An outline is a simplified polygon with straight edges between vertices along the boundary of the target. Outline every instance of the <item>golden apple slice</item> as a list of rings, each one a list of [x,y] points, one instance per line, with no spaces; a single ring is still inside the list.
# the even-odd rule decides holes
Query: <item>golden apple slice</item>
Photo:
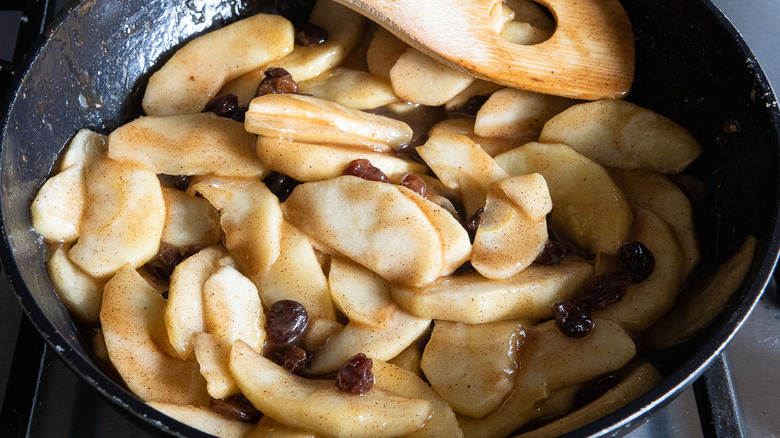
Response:
[[[72,166],[48,179],[38,191],[30,206],[30,215],[33,229],[46,240],[52,242],[73,242],[79,238],[85,201],[86,184],[83,169],[79,166]]]
[[[230,266],[222,266],[215,270],[203,285],[203,305],[204,325],[207,332],[214,335],[218,342],[225,346],[229,346],[239,339],[260,352],[265,341],[265,318],[257,287],[247,278],[234,268]]]
[[[165,299],[159,294],[129,265],[124,265],[105,286],[100,317],[108,353],[112,363],[130,390],[144,401],[155,401],[179,404],[205,405],[210,400],[203,377],[199,374],[198,365],[194,360],[182,361],[165,355],[155,341],[166,336],[163,321]]]
[[[491,94],[487,100],[477,113],[476,119],[474,123],[474,134],[486,137],[522,138],[539,135],[545,122],[557,114],[575,104],[577,100],[510,88],[505,88]]]
[[[149,80],[142,102],[143,108],[147,115],[159,116],[200,112],[209,100],[214,97],[224,83],[253,69],[277,60],[292,51],[294,38],[294,27],[288,20],[278,15],[256,14],[193,39],[175,53]]]
[[[393,284],[391,293],[395,301],[408,311],[419,317],[468,323],[479,324],[516,318],[540,319],[552,317],[551,305],[558,301],[570,299],[578,294],[585,281],[592,275],[593,268],[589,263],[566,259],[560,265],[552,266],[532,265],[515,276],[502,280],[489,280],[476,273],[444,277],[426,287],[416,289]]]
[[[564,143],[603,166],[618,168],[645,168],[667,174],[676,174],[685,169],[701,152],[701,147],[686,129],[661,115],[632,103],[621,100],[610,99],[579,104],[570,108],[551,119],[544,126],[539,141],[546,143]]]
[[[339,369],[344,362],[351,357],[361,352],[372,358],[383,360],[389,360],[395,357],[420,337],[430,326],[431,320],[419,318],[411,315],[400,309],[396,309],[393,315],[391,324],[383,329],[376,329],[356,324],[351,322],[342,330],[329,337],[324,345],[314,354],[306,371],[311,375],[320,375]]]
[[[181,422],[207,433],[223,438],[242,438],[255,427],[255,425],[229,419],[206,407],[156,402],[149,402],[148,405]]]
[[[613,182],[604,168],[566,145],[560,144],[547,144],[532,142],[496,156],[496,161],[512,175],[519,175],[531,173],[540,173],[547,182],[552,200],[555,207],[550,216],[551,222],[555,229],[578,246],[593,253],[603,252],[609,254],[615,254],[617,250],[626,240],[630,228],[633,223],[633,216],[626,198]]]
[[[328,278],[328,282],[333,300],[341,311],[352,323],[376,329],[383,329],[392,324],[394,312],[397,308],[390,296],[390,283],[378,275],[358,264],[342,257],[332,257]]]
[[[91,326],[97,325],[101,306],[104,282],[89,276],[71,262],[63,248],[57,248],[47,260],[46,265],[48,274],[57,295],[72,315],[81,322]]]
[[[232,177],[257,177],[267,172],[254,151],[255,136],[245,131],[241,123],[209,113],[160,117],[141,117],[114,130],[109,136],[109,157],[118,161],[130,161],[139,163],[158,173],[173,175],[202,175],[209,174]]]
[[[514,389],[514,380],[520,364],[519,349],[524,337],[524,324],[517,320],[474,325],[444,321],[437,321],[422,356],[421,367],[434,390],[447,401],[456,413],[477,418],[483,417],[497,410]]]
[[[421,377],[423,376],[422,370],[420,366],[420,363],[422,355],[422,351],[421,346],[417,343],[413,343],[395,357],[387,361],[387,363],[391,364],[403,369],[411,372]]]
[[[252,100],[247,111],[244,125],[247,131],[262,136],[280,138],[307,143],[352,145],[376,152],[390,152],[395,148],[406,144],[411,140],[412,130],[406,123],[386,117],[357,110],[326,100],[310,96],[294,94],[266,94]]]
[[[350,146],[331,144],[318,144],[306,143],[270,137],[259,137],[257,141],[257,154],[264,165],[271,169],[303,182],[319,181],[340,176],[351,161],[358,159],[368,159],[372,165],[380,169],[393,181],[399,181],[404,174],[415,172],[425,172],[427,168],[423,164],[404,159],[385,152],[375,152],[360,146]]]
[[[77,133],[70,141],[64,152],[58,169],[61,171],[73,166],[79,166],[84,168],[101,156],[107,149],[107,136],[98,134],[88,129],[80,129]]]
[[[204,330],[203,313],[203,285],[217,267],[220,259],[226,255],[225,251],[220,246],[213,246],[204,249],[189,257],[176,266],[170,278],[167,303],[164,312],[164,319],[170,343],[181,360],[190,359],[193,349],[192,336]]]
[[[423,145],[416,148],[419,154],[442,182],[448,187],[459,191],[468,217],[485,205],[486,193],[491,184],[511,175],[484,151],[481,147],[466,136],[460,135],[441,129],[435,129],[431,133],[427,142]]]
[[[213,177],[205,177],[190,186],[190,190],[202,194],[221,213],[220,222],[226,237],[226,247],[236,259],[243,273],[257,284],[262,276],[268,271],[279,255],[280,251],[281,227],[283,220],[278,198],[260,181],[255,179],[250,180]]]
[[[306,309],[310,319],[323,319],[336,320],[336,314],[327,279],[313,248],[311,240],[305,235],[284,220],[281,229],[280,254],[269,270],[257,283],[262,302],[268,308],[274,303],[281,300],[292,300],[301,303]]]
[[[299,429],[290,427],[275,420],[268,416],[263,416],[255,428],[244,436],[244,438],[319,438],[314,433],[303,431]]]
[[[503,86],[481,79],[477,79],[465,89],[446,103],[444,107],[448,110],[457,110],[469,101],[471,98],[479,96],[489,96],[495,92],[503,88]],[[473,124],[474,120],[469,119]]]
[[[232,344],[223,345],[216,336],[205,332],[198,332],[192,338],[193,350],[200,369],[200,373],[205,379],[207,383],[207,390],[210,396],[215,399],[222,399],[241,393],[234,381],[229,369],[230,351]]]
[[[106,277],[114,273],[125,264],[129,263],[134,267],[139,267],[156,255],[164,226],[165,208],[159,181],[155,173],[132,163],[114,161],[104,157],[91,164],[86,170],[86,187],[85,208],[79,241],[69,250],[68,257],[88,274],[97,278]]]
[[[239,387],[252,404],[266,415],[282,423],[308,430],[327,437],[388,437],[404,435],[422,428],[431,414],[434,405],[430,400],[397,396],[375,387],[360,396],[344,393],[337,388],[334,380],[310,380],[293,375],[264,357],[239,340],[232,348],[230,368]]]
[[[446,65],[413,48],[408,48],[398,59],[390,70],[389,75],[393,90],[397,96],[403,100],[417,104],[436,106],[442,105],[457,95],[465,89],[475,80],[474,76]]]
[[[685,268],[683,272],[683,279],[687,279],[691,272],[697,267],[701,257],[697,241],[692,206],[689,199],[678,186],[664,175],[650,170],[642,169],[610,169],[610,175],[632,205],[650,210],[664,220],[671,226],[683,252],[685,259]]]
[[[368,69],[370,73],[388,82],[390,81],[390,71],[400,57],[410,46],[398,38],[389,31],[379,26],[372,38],[366,54]]]
[[[503,279],[515,275],[528,267],[543,249],[548,239],[546,215],[551,211],[553,206],[545,180],[539,173],[510,177],[494,183],[488,191],[486,205],[475,237],[471,260],[475,269],[484,276],[491,279]]]
[[[683,281],[683,270],[686,265],[682,250],[669,224],[652,212],[640,208],[635,211],[635,223],[629,235],[629,240],[642,242],[654,256],[655,268],[651,275],[642,283],[632,283],[623,299],[603,310],[593,312],[591,316],[612,320],[622,325],[624,329],[634,332],[646,329],[664,314],[672,308]]]
[[[409,285],[418,286],[432,282],[441,275],[444,261],[442,241],[437,231],[416,203],[407,197],[394,185],[366,180],[353,176],[343,176],[324,181],[306,183],[297,187],[283,205],[284,217],[294,225],[313,238],[391,281]]]
[[[653,325],[647,332],[646,340],[650,347],[657,350],[663,350],[680,345],[696,336],[717,318],[726,306],[734,293],[738,291],[749,271],[754,255],[757,239],[753,236],[747,236],[743,244],[736,253],[719,267],[715,273],[697,280],[679,298],[673,308]]]
[[[394,93],[392,87],[385,81],[367,72],[342,68],[337,68],[312,79],[299,84],[299,92],[335,102],[350,108],[361,110],[373,109],[397,101],[398,97]]]
[[[206,246],[220,243],[221,231],[219,224],[219,212],[205,199],[173,188],[163,187],[162,193],[166,208],[166,218],[161,241],[165,242],[176,247],[182,248],[191,245],[199,245]]]
[[[457,134],[464,135],[476,143],[486,152],[492,157],[512,149],[527,142],[537,139],[532,137],[512,139],[497,137],[485,137],[479,136],[474,133],[474,118],[460,118],[446,119],[433,125],[430,131],[431,132],[435,129],[442,129]]]

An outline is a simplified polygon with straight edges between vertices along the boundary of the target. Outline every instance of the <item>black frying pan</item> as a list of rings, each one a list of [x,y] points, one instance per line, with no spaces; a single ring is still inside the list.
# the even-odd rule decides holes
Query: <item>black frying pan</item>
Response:
[[[177,48],[194,35],[257,11],[281,11],[295,20],[306,14],[306,1],[130,0],[89,0],[71,3],[26,59],[24,70],[9,96],[7,115],[3,122],[0,162],[2,232],[3,238],[2,259],[22,306],[38,330],[67,364],[122,411],[157,432],[183,436],[204,435],[149,408],[108,377],[90,358],[81,335],[54,293],[45,270],[42,242],[31,229],[28,207],[34,193],[46,177],[59,150],[78,129],[85,127],[105,133],[140,115],[140,98],[150,71],[160,66]],[[780,114],[764,74],[737,32],[713,5],[697,0],[623,0],[636,34],[637,61],[635,82],[629,100],[662,113],[689,129],[704,147],[704,154],[689,171],[706,185],[699,198],[702,204],[702,240],[706,248],[705,269],[712,269],[735,251],[748,233],[758,236],[758,249],[747,280],[721,317],[680,354],[658,363],[666,375],[662,383],[648,393],[614,413],[571,434],[578,436],[623,434],[640,424],[642,419],[667,402],[700,375],[734,335],[760,297],[771,276],[778,257],[778,154],[780,150]]]

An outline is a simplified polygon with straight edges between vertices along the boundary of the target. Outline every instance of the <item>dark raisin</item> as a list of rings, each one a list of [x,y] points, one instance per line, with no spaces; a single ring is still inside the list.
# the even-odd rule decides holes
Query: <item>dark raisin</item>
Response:
[[[328,38],[328,32],[323,28],[312,23],[307,23],[295,32],[295,44],[302,46],[316,45],[325,42]]]
[[[575,301],[584,311],[589,312],[596,310],[602,310],[615,303],[620,301],[626,293],[631,282],[631,276],[625,272],[613,272],[602,275],[593,277],[586,282],[583,288],[582,295]]]
[[[161,241],[157,255],[145,265],[148,271],[157,278],[165,281],[169,280],[175,268],[182,259],[178,250],[170,244]]]
[[[618,255],[618,260],[620,267],[631,275],[631,282],[638,283],[644,281],[652,274],[655,266],[654,254],[643,244],[637,241],[624,243],[619,250]]]
[[[342,391],[351,394],[363,394],[370,390],[374,383],[374,379],[372,371],[373,360],[362,353],[358,354],[347,360],[342,366],[337,378],[337,387]]]
[[[489,98],[486,96],[476,95],[478,96],[473,96],[467,100],[464,104],[457,108],[457,111],[465,114],[471,116],[475,116]]]
[[[545,245],[541,253],[536,257],[535,263],[545,265],[555,265],[560,263],[565,257],[567,250],[564,244],[556,240],[548,240]]]
[[[589,334],[593,327],[593,323],[587,313],[574,303],[570,301],[561,301],[553,305],[553,313],[558,327],[565,336],[576,338],[581,338]]]
[[[172,181],[174,188],[175,188],[179,190],[184,191],[189,187],[190,181],[190,176],[186,175],[178,175],[173,178],[173,183]]]
[[[464,225],[465,228],[468,233],[470,239],[473,244],[475,238],[476,232],[478,228],[481,221],[482,214],[484,213],[484,208],[479,208],[472,216],[467,219]]]
[[[306,366],[308,362],[308,356],[306,351],[302,348],[298,346],[294,346],[284,352],[282,367],[293,374],[300,374]]]
[[[350,175],[359,177],[366,180],[388,183],[391,181],[389,179],[382,170],[372,165],[370,161],[366,159],[356,159],[347,164],[342,173],[344,175]]]
[[[307,327],[308,319],[307,311],[301,303],[291,300],[281,300],[274,303],[267,313],[265,327],[267,336],[270,341],[276,344],[290,344],[300,337]]]
[[[223,399],[212,399],[210,403],[210,409],[215,412],[227,418],[242,422],[251,423],[256,423],[262,418],[262,413],[254,407],[248,399],[243,394],[239,394]]]
[[[575,393],[575,402],[577,406],[583,406],[599,398],[613,388],[623,379],[622,371],[618,370],[599,376],[582,387]]]
[[[239,111],[238,97],[233,94],[226,94],[224,95],[216,96],[206,104],[202,112],[211,112],[220,117],[230,118],[234,117],[235,113]]]
[[[256,91],[256,96],[260,96],[268,94],[294,93],[298,93],[298,86],[288,71],[282,68],[276,67],[265,70],[265,76],[260,82]]]
[[[285,201],[296,187],[302,183],[293,178],[275,171],[272,171],[263,181],[272,193],[277,196],[280,202]]]
[[[409,174],[405,174],[401,180],[400,185],[401,185],[415,192],[424,198],[427,198],[427,185],[425,181],[418,175],[411,173],[407,173]]]

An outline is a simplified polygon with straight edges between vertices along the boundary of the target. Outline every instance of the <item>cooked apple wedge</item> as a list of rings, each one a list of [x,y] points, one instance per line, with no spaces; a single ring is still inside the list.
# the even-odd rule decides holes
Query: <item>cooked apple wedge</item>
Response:
[[[448,110],[459,110],[472,98],[480,96],[484,96],[486,97],[503,88],[503,86],[481,79],[477,79],[465,89],[446,103],[444,107]],[[474,120],[469,119],[473,124]]]
[[[426,172],[425,166],[419,163],[404,159],[385,152],[376,152],[361,146],[351,146],[332,144],[312,144],[271,137],[258,137],[256,146],[257,154],[263,164],[270,169],[304,182],[319,181],[340,176],[351,161],[358,159],[368,159],[372,165],[380,169],[393,181],[399,181],[404,174],[414,172]]]
[[[156,172],[171,175],[204,175],[208,174],[231,177],[257,177],[267,172],[254,151],[255,136],[245,131],[241,123],[209,113],[159,117],[140,117],[114,130],[109,136],[109,158],[119,161],[129,161],[138,163]]]
[[[223,438],[242,438],[255,427],[254,425],[230,419],[219,414],[207,407],[155,402],[148,402],[150,406],[179,421],[202,431]]]
[[[609,254],[615,254],[617,250],[625,241],[633,221],[631,209],[623,193],[619,190],[603,167],[566,145],[531,142],[497,156],[495,160],[512,175],[519,175],[531,173],[540,173],[547,182],[552,200],[555,207],[549,218],[553,226],[576,245],[593,253],[603,252]]]
[[[570,108],[549,120],[543,128],[539,141],[546,143],[564,143],[603,166],[617,168],[644,168],[667,174],[676,174],[685,169],[701,152],[701,146],[686,129],[661,115],[627,101],[610,99],[579,104]]]
[[[389,31],[381,27],[379,27],[374,34],[366,53],[366,58],[369,72],[374,75],[388,82],[390,81],[390,71],[400,57],[410,46],[398,38]]]
[[[367,72],[342,68],[338,68],[307,81],[299,83],[299,92],[335,102],[350,108],[361,110],[373,109],[397,101],[398,97],[394,93],[392,87],[385,81]]]
[[[178,404],[189,404],[203,406],[210,400],[203,377],[199,374],[198,365],[194,360],[182,361],[165,355],[155,340],[166,338],[163,317],[165,299],[159,294],[129,265],[124,265],[105,286],[100,317],[108,353],[112,363],[130,390],[144,401],[155,401]]]
[[[230,350],[233,344],[222,344],[217,336],[204,332],[198,332],[192,338],[192,342],[194,354],[199,366],[200,372],[207,383],[207,390],[210,396],[215,399],[220,399],[229,397],[240,393],[240,391],[235,383],[229,369]]]
[[[96,133],[88,129],[80,129],[77,133],[70,141],[66,147],[59,165],[59,170],[62,171],[73,166],[79,166],[84,168],[101,156],[107,149],[107,136]]]
[[[474,133],[474,118],[460,118],[446,119],[433,125],[430,131],[431,132],[435,129],[443,129],[450,132],[466,136],[476,143],[486,152],[492,157],[504,152],[513,149],[517,146],[536,139],[535,137],[530,137],[514,139],[510,139],[497,137],[485,137],[479,136]]]
[[[390,283],[378,275],[358,264],[342,257],[332,257],[328,278],[328,282],[333,300],[344,315],[348,318],[351,323],[377,329],[387,328],[393,321],[393,316],[397,307],[390,297]]]
[[[686,264],[681,248],[669,224],[653,212],[639,208],[635,212],[635,223],[629,235],[629,241],[638,241],[644,244],[654,256],[655,268],[647,279],[639,283],[632,283],[622,300],[603,310],[593,312],[592,316],[611,320],[620,324],[628,331],[637,332],[647,328],[672,308],[683,281],[683,275]]]
[[[244,438],[318,438],[318,436],[311,432],[303,431],[298,428],[293,428],[279,422],[268,416],[263,416],[257,424],[255,428],[244,436]]]
[[[460,192],[467,216],[471,215],[485,205],[486,192],[492,183],[510,176],[505,169],[484,151],[481,147],[466,136],[460,135],[441,129],[435,129],[430,134],[428,141],[423,145],[416,148],[419,154],[442,182],[449,188]]]
[[[280,254],[267,273],[260,278],[257,284],[262,302],[266,308],[281,300],[291,300],[299,302],[305,307],[310,318],[336,320],[336,314],[327,279],[313,248],[311,239],[284,220],[281,229]]]
[[[302,142],[349,145],[361,147],[368,151],[381,152],[391,152],[393,148],[401,146],[409,142],[412,137],[412,130],[406,123],[386,117],[357,110],[326,100],[310,96],[294,94],[266,94],[252,100],[246,113],[245,129],[249,132],[262,136],[278,138]]]
[[[190,186],[190,190],[204,196],[221,213],[220,222],[226,237],[226,247],[236,259],[243,273],[258,285],[259,280],[270,268],[280,254],[281,227],[283,220],[278,198],[260,181],[255,179],[250,180],[213,177],[205,177]]]
[[[537,257],[548,240],[547,224],[546,217],[553,207],[548,188],[544,179],[539,173],[509,177],[495,183],[488,189],[486,204],[475,236],[471,260],[473,267],[485,277],[497,280],[507,278],[517,274],[528,267]]]
[[[265,319],[262,305],[256,285],[231,266],[222,266],[215,270],[203,285],[203,304],[204,326],[207,332],[214,335],[218,342],[223,345],[229,346],[239,339],[260,352],[265,341]]]
[[[396,95],[403,100],[417,104],[436,106],[442,105],[457,95],[465,89],[475,80],[474,76],[446,65],[413,48],[408,48],[397,60],[389,72],[389,76],[392,87]]]
[[[539,135],[545,122],[562,111],[577,103],[576,100],[562,97],[509,88],[505,88],[491,94],[489,98],[479,110],[474,123],[474,131],[476,135],[487,137],[518,138],[535,137]]]
[[[430,285],[422,288],[411,288],[393,284],[391,293],[395,301],[409,312],[421,318],[439,319],[474,324],[479,324],[516,318],[540,319],[552,317],[551,305],[555,302],[570,299],[578,293],[584,283],[592,274],[593,268],[589,263],[566,259],[560,265],[552,266],[532,265],[515,276],[502,280],[489,280],[477,273],[443,277]]]
[[[82,218],[85,207],[85,198],[86,186],[83,168],[79,166],[72,166],[67,169],[48,179],[38,191],[30,206],[30,215],[33,229],[46,240],[52,242],[73,242],[79,238]]]
[[[66,250],[58,248],[47,258],[46,266],[48,274],[57,295],[72,315],[81,322],[91,326],[98,324],[103,292],[104,281],[93,278],[74,265],[67,256]]]
[[[422,428],[431,414],[434,405],[430,400],[393,395],[375,387],[360,396],[344,393],[337,388],[334,380],[310,380],[293,375],[264,357],[239,340],[232,348],[230,369],[243,394],[263,413],[279,422],[308,430],[325,437],[388,437],[404,435]]]
[[[519,349],[524,337],[523,330],[525,324],[517,320],[511,320],[486,324],[474,325],[444,321],[437,321],[422,356],[421,367],[434,390],[447,401],[456,413],[477,418],[481,418],[498,409],[504,401],[514,389],[514,380],[520,364]]]
[[[176,247],[181,248],[191,245],[199,245],[206,246],[220,243],[221,231],[219,224],[219,213],[206,199],[169,187],[162,187],[162,193],[166,208],[166,218],[161,241],[165,242]]]
[[[314,354],[306,371],[310,375],[322,375],[338,369],[347,359],[361,352],[372,358],[383,360],[389,360],[395,357],[420,337],[430,326],[431,320],[415,317],[400,309],[396,309],[392,316],[392,321],[389,326],[382,329],[376,329],[349,322],[344,329],[331,335],[322,347]]]
[[[200,112],[209,100],[214,97],[224,83],[253,69],[277,60],[292,51],[294,39],[294,27],[288,20],[278,15],[256,14],[193,39],[183,47],[177,50],[161,69],[153,74],[149,80],[142,102],[143,108],[147,115],[159,116]]]
[[[442,241],[438,232],[415,202],[406,197],[395,185],[365,180],[354,176],[341,176],[326,181],[305,183],[297,187],[282,206],[285,218],[308,235],[391,281],[414,286],[419,286],[432,282],[442,274],[444,262]]]
[[[164,226],[165,208],[160,184],[155,173],[132,163],[115,161],[104,157],[91,164],[86,170],[86,188],[85,207],[79,239],[68,253],[69,258],[89,275],[98,278],[110,276],[128,262],[134,267],[139,267],[156,255]]]

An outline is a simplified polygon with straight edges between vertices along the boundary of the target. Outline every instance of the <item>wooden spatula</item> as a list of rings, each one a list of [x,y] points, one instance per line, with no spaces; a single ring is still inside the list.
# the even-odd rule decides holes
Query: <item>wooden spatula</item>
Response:
[[[495,7],[500,7],[500,0],[335,0],[372,19],[414,47],[452,66],[467,70],[476,76],[515,88],[581,99],[619,98],[627,94],[633,81],[634,63],[634,41],[630,21],[618,0],[538,0],[555,18],[557,26],[551,38],[539,44],[526,46],[511,43],[499,36],[495,19],[490,19]]]

